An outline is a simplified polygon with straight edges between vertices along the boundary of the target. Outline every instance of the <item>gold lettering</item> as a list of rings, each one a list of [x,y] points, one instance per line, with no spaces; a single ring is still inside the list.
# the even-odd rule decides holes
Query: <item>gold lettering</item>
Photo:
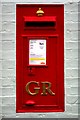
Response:
[[[26,90],[28,94],[33,96],[38,94],[40,89],[39,84],[40,83],[35,81],[31,81],[27,83],[26,86]],[[49,82],[41,82],[42,84],[42,91],[41,95],[47,95],[49,93],[51,95],[55,95],[55,92],[54,94],[50,88],[51,88],[51,83]],[[33,88],[34,92],[31,92],[30,87],[31,84],[34,84],[38,86],[36,87]],[[48,93],[47,94],[47,92],[48,92]]]
[[[34,93],[31,92],[29,88],[31,84],[35,84],[35,85],[39,86],[39,82],[33,81],[31,81],[26,84],[26,89],[27,93],[31,95],[35,95],[39,93],[39,91],[40,87],[35,87],[34,89]]]
[[[49,82],[40,82],[43,84],[42,87],[43,91],[42,91],[41,95],[47,95],[46,90],[50,95],[54,95],[56,94],[52,92],[50,88],[51,88],[51,83]],[[45,86],[48,85],[48,87]]]

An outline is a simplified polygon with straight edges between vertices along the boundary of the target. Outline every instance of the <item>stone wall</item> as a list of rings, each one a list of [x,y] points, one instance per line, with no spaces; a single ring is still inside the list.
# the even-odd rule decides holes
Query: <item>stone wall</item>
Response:
[[[0,56],[1,54],[0,61],[0,115],[4,118],[10,117],[17,118],[77,118],[78,116],[78,103],[79,105],[78,98],[78,2],[77,4],[76,0],[72,0],[70,3],[68,0],[36,0],[38,1],[32,0],[11,0],[13,1],[7,0],[3,0],[0,5],[0,9],[2,8],[2,12],[1,9],[0,16],[2,13],[2,23],[0,17],[1,26],[3,27],[0,27],[0,35],[2,35],[2,41],[0,41]],[[64,17],[65,15],[64,22],[64,34],[65,32],[64,39],[64,45],[65,43],[64,50],[65,50],[64,55],[65,56],[64,60],[65,68],[64,67],[65,77],[64,79],[65,83],[65,112],[59,113],[60,112],[42,113],[16,113],[16,5],[17,3],[24,4],[36,4],[43,3],[48,4],[50,3],[55,4],[55,3],[59,4],[63,3],[64,5]],[[2,111],[1,113],[1,109],[2,107]],[[1,92],[2,89],[2,94]],[[2,86],[1,84],[2,82]],[[1,102],[2,100],[2,104]]]

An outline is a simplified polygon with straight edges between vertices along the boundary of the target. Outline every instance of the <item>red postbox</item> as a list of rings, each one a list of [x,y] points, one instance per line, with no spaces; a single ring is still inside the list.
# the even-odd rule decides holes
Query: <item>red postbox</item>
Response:
[[[16,10],[16,111],[19,112],[63,112],[64,110],[64,5],[47,5],[43,4],[29,5],[18,5],[17,3]]]

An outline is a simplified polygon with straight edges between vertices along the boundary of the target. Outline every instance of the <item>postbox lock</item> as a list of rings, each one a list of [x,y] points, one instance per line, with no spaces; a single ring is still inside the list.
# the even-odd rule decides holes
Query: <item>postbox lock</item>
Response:
[[[40,7],[39,10],[36,12],[37,16],[43,16],[44,12]]]

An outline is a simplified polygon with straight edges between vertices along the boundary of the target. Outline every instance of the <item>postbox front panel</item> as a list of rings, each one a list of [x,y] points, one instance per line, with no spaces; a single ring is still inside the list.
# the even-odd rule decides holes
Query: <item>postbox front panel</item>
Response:
[[[64,110],[64,21],[63,17],[64,13],[64,6],[62,5],[17,5],[17,17],[16,15],[17,20],[16,29],[17,27],[16,33],[17,31],[16,38],[16,52],[16,98],[16,106],[17,104],[16,111],[19,112],[63,112]],[[39,16],[34,13],[40,8],[45,11],[43,16]],[[30,9],[30,15],[29,13],[25,11],[29,11]],[[60,10],[62,15],[59,14]],[[54,12],[51,11],[53,10]]]

